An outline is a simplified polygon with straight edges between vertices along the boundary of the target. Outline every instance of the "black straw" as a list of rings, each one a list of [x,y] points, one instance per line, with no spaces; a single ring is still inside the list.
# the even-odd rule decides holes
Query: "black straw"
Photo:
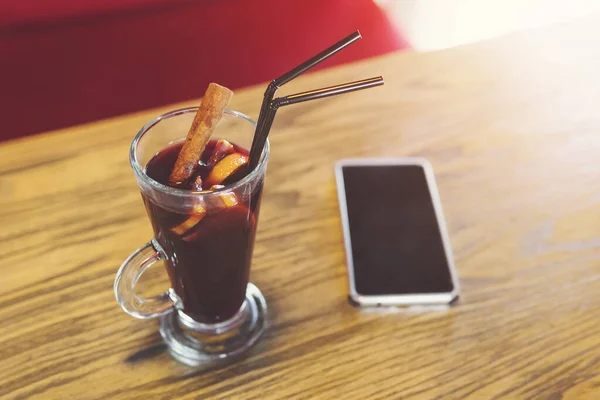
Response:
[[[331,46],[284,74],[270,82],[265,92],[259,115],[254,137],[251,149],[251,153],[256,151],[257,133],[264,131],[265,118],[270,104],[278,88],[292,80],[345,48],[363,37],[358,30]]]
[[[278,107],[313,100],[360,90],[382,85],[384,83],[383,78],[380,76],[363,80],[352,82],[342,84],[325,88],[313,90],[278,98],[273,101],[273,106],[277,109]]]
[[[356,41],[363,38],[358,30],[331,46],[294,68],[290,71],[277,78],[273,82],[274,86],[279,87],[287,83],[300,75],[310,69],[337,53]]]
[[[270,102],[264,115],[262,130],[255,133],[253,145],[250,154],[250,161],[249,170],[252,171],[258,164],[264,146],[275,117],[277,111],[279,107],[322,98],[333,96],[383,85],[384,83],[383,78],[380,76],[367,79],[309,91],[294,94],[274,99]]]

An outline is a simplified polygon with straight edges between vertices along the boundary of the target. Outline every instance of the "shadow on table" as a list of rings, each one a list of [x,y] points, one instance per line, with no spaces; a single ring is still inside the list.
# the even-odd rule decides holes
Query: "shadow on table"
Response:
[[[155,338],[146,346],[136,351],[125,358],[124,362],[127,364],[134,365],[165,355],[172,357],[169,353],[167,345],[163,342],[161,337],[157,334]],[[181,365],[186,366],[193,370],[194,374],[201,372],[205,372],[222,369],[248,358],[254,352],[250,351],[246,353],[238,356],[212,362],[196,366],[190,366],[183,363]]]
[[[167,351],[167,347],[158,336],[159,343],[157,343],[145,348],[143,348],[130,355],[125,359],[125,363],[133,364],[157,357],[158,356]]]

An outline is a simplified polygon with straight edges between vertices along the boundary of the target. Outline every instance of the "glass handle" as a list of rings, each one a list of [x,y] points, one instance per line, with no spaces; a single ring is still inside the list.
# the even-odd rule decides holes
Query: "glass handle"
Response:
[[[159,246],[154,239],[132,253],[123,263],[117,273],[114,284],[114,290],[117,301],[125,312],[134,317],[141,319],[145,319],[154,318],[163,315],[172,311],[180,305],[181,301],[172,288],[156,296],[145,298],[138,297],[135,293],[134,287],[145,270],[156,262],[165,258]]]

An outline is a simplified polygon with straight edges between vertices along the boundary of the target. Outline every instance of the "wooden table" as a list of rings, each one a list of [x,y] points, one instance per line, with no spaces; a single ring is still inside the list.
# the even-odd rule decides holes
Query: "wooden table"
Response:
[[[151,237],[151,230],[127,158],[129,142],[144,122],[173,106],[5,143],[0,146],[0,361],[0,397],[69,399],[316,398],[446,398],[600,398],[600,18],[596,17],[440,52],[396,54],[306,76],[281,92],[286,93],[382,74],[387,80],[383,88],[281,109],[272,132],[272,149],[251,279],[266,293],[273,322],[265,337],[242,361],[216,369],[195,370],[175,362],[162,347],[155,322],[135,320],[121,311],[113,298],[112,285],[116,269],[128,254]],[[463,290],[460,304],[448,310],[363,311],[349,306],[341,230],[332,168],[335,159],[363,156],[424,156],[432,162],[436,172]],[[256,117],[263,85],[238,92],[231,107]],[[24,118],[34,118],[34,110],[24,110]]]

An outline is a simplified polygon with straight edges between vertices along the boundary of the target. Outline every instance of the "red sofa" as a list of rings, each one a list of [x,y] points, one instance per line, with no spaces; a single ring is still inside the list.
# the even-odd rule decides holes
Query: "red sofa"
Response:
[[[370,0],[279,0],[112,0],[103,2],[74,0],[47,2],[40,0],[0,0],[0,107],[3,124],[0,134],[2,140],[90,121],[201,96],[209,81],[215,81],[234,89],[273,78],[356,29],[360,30],[365,38],[323,64],[320,68],[407,48],[407,44],[386,18],[385,14]]]

